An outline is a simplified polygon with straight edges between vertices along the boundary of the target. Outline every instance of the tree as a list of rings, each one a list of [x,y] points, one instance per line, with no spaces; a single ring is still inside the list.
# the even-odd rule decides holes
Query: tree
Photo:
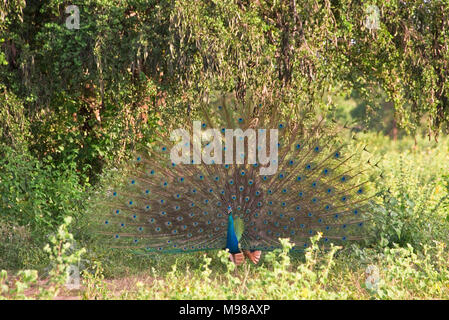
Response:
[[[52,155],[56,162],[74,158],[80,169],[93,176],[106,164],[118,161],[141,140],[147,141],[158,125],[158,118],[172,119],[181,112],[192,112],[211,101],[216,93],[232,93],[239,100],[250,99],[271,106],[274,112],[290,112],[299,116],[309,116],[333,107],[332,97],[336,94],[357,89],[365,99],[374,103],[380,88],[394,105],[396,118],[402,126],[414,131],[423,115],[428,115],[428,127],[436,135],[448,120],[448,45],[449,1],[441,0],[386,1],[326,0],[319,1],[241,0],[190,1],[182,0],[150,0],[26,1],[14,0],[1,3],[1,28],[2,48],[0,74],[6,90],[20,99],[30,126],[31,137],[27,141],[37,156]],[[78,5],[80,17],[80,29],[69,29],[65,26],[68,5]]]

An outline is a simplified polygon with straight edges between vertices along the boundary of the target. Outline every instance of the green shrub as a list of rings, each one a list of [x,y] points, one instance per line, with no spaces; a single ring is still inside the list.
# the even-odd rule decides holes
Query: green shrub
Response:
[[[33,268],[42,269],[47,266],[47,259],[45,254],[42,250],[42,247],[35,241],[33,241],[29,228],[10,223],[0,223],[0,269],[13,270]]]
[[[66,216],[79,217],[83,207],[83,203],[87,186],[80,186],[74,164],[61,164],[55,167],[50,158],[40,161],[25,151],[20,152],[4,145],[0,145],[0,223],[21,226],[26,226],[30,229],[33,240],[42,240],[49,233],[55,230],[58,225],[62,224]]]
[[[445,206],[449,197],[449,191],[445,186],[444,174],[449,171],[449,164],[447,160],[448,140],[444,139],[437,144],[420,138],[415,141],[411,139],[405,139],[395,142],[373,135],[367,135],[367,142],[373,153],[382,154],[383,158],[379,165],[383,172],[381,177],[376,177],[376,189],[384,192],[378,199],[377,203],[371,210],[372,227],[369,240],[370,246],[382,248],[386,246],[392,247],[394,243],[398,244],[402,247],[407,247],[408,243],[417,249],[424,244],[430,244],[435,240],[448,242],[447,232],[449,225],[447,218],[447,210]]]

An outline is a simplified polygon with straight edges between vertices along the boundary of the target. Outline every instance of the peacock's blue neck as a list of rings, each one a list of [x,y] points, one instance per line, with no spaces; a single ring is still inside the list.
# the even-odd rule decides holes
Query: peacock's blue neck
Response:
[[[234,221],[233,217],[231,212],[229,215],[228,221],[227,232],[227,237],[226,248],[229,249],[230,253],[239,253],[240,251],[238,244],[239,244],[237,236],[235,232]]]

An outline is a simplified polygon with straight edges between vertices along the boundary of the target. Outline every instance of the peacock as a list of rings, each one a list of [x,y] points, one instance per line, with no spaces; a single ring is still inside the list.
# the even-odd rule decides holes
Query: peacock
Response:
[[[366,147],[356,149],[348,140],[346,133],[356,139],[354,132],[330,120],[299,116],[295,111],[279,111],[272,107],[254,101],[239,103],[224,97],[183,118],[170,127],[161,125],[156,138],[150,145],[137,153],[124,176],[124,183],[109,190],[107,198],[108,210],[101,218],[101,234],[113,248],[130,249],[139,253],[178,253],[228,249],[231,260],[238,265],[248,259],[255,264],[259,262],[262,252],[280,248],[280,238],[289,238],[293,245],[292,251],[302,251],[310,245],[310,238],[320,231],[322,244],[327,247],[332,243],[342,244],[362,239],[370,201],[375,195],[371,182],[375,165]]]

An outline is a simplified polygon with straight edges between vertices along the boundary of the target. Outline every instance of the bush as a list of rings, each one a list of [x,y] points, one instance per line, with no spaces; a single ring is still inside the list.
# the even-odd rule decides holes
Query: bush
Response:
[[[406,248],[409,243],[416,250],[424,244],[432,244],[433,240],[448,242],[447,232],[449,228],[448,217],[446,206],[449,198],[449,190],[445,184],[444,174],[449,171],[449,164],[447,160],[448,140],[444,139],[437,144],[423,139],[418,139],[415,144],[412,139],[405,139],[397,143],[381,144],[378,136],[373,138],[379,149],[375,151],[384,155],[380,165],[383,171],[382,178],[376,178],[377,189],[385,191],[383,195],[372,209],[372,230],[370,241],[370,245],[381,248],[387,246],[392,247],[394,243]]]
[[[47,259],[45,254],[42,250],[41,246],[32,239],[29,228],[9,223],[0,223],[0,269],[13,270],[23,269],[32,267],[42,269],[46,266]]]
[[[0,208],[1,212],[0,223],[18,226],[25,226],[30,229],[33,240],[42,240],[44,236],[53,231],[58,225],[62,224],[66,216],[79,217],[83,207],[84,193],[87,187],[79,185],[79,178],[76,172],[74,164],[62,164],[55,167],[50,158],[40,161],[27,152],[19,152],[12,148],[0,144]]]

